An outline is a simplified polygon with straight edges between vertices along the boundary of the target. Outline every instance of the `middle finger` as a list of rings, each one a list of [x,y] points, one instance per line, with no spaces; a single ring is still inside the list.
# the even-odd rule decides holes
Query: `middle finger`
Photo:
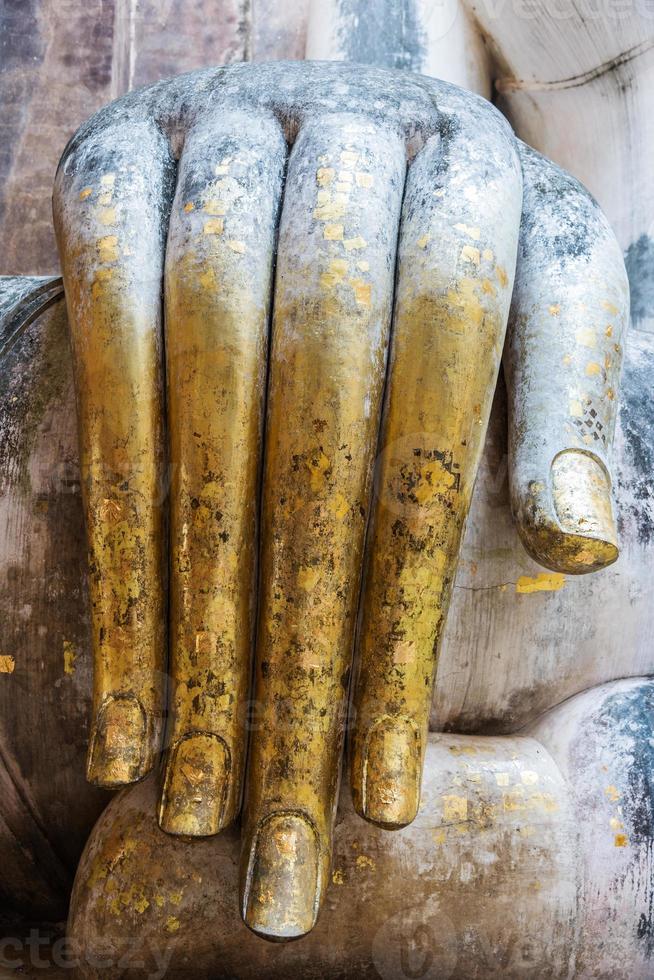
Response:
[[[281,219],[271,357],[263,498],[260,615],[256,658],[255,703],[258,709],[249,765],[242,875],[242,910],[246,922],[255,932],[274,939],[304,935],[315,923],[328,871],[363,546],[390,325],[395,248],[405,169],[405,149],[400,137],[364,119],[335,114],[304,125],[292,151]]]

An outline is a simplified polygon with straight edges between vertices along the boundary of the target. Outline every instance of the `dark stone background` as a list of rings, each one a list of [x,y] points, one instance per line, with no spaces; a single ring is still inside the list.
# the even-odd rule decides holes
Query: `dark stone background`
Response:
[[[100,106],[136,87],[194,68],[246,60],[303,59],[308,0],[280,3],[275,0],[0,0],[0,275],[53,273],[59,269],[52,226],[50,195],[56,166],[66,142],[80,124]]]

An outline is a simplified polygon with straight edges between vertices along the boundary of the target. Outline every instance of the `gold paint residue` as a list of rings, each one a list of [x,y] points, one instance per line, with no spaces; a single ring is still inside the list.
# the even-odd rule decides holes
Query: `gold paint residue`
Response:
[[[214,218],[204,222],[204,234],[222,234],[224,230],[224,222],[223,218]]]
[[[318,206],[313,212],[313,216],[316,220],[323,221],[332,221],[341,217],[344,215],[344,203],[334,200]]]
[[[226,211],[226,202],[220,199],[210,199],[204,204],[203,211],[208,214],[214,216],[224,215]]]
[[[474,227],[468,226],[463,223],[455,223],[455,228],[474,240],[480,240],[480,230],[478,227]]]
[[[75,663],[77,656],[73,643],[68,640],[63,640],[64,674],[71,676],[75,673]]]
[[[325,240],[338,241],[343,239],[343,233],[344,229],[342,224],[326,224],[324,228],[323,236]]]
[[[337,517],[338,520],[343,520],[348,513],[350,509],[348,502],[342,493],[337,492],[332,499],[328,502],[327,508]]]
[[[98,241],[98,248],[100,260],[102,262],[113,262],[117,260],[119,256],[118,247],[118,238],[114,235],[110,235],[104,237]]]
[[[350,281],[353,288],[356,302],[360,305],[370,307],[371,303],[371,284],[359,279],[352,279]]]
[[[214,269],[211,267],[207,267],[199,276],[199,281],[202,287],[207,290],[212,290],[217,287],[217,283]]]
[[[456,795],[442,795],[443,807],[443,818],[446,823],[456,823],[465,822],[468,817],[468,803],[467,798]]]
[[[216,647],[217,637],[213,631],[204,630],[196,632],[195,637],[195,653],[201,655],[210,655]]]
[[[341,152],[340,156],[341,162],[343,166],[349,169],[353,168],[357,162],[359,158],[359,154],[355,152],[346,150]]]
[[[454,755],[473,755],[477,754],[477,748],[473,745],[449,745],[449,751]]]
[[[413,663],[416,659],[416,644],[408,639],[395,646],[393,654],[393,663],[399,665]]]
[[[419,504],[426,504],[438,496],[446,493],[454,487],[456,482],[456,477],[444,467],[440,460],[430,460],[420,470],[419,481],[414,490],[415,496]]]
[[[348,270],[348,264],[346,260],[342,259],[333,259],[330,263],[327,271],[321,274],[321,284],[326,287],[332,286],[342,281]]]
[[[565,585],[565,575],[561,573],[540,573],[534,577],[528,576],[520,576],[515,587],[516,593],[523,594],[528,594],[543,591],[558,591]]]
[[[333,180],[335,173],[334,168],[325,167],[321,167],[317,170],[316,179],[317,183],[322,187],[326,186]]]
[[[467,245],[461,249],[461,258],[465,261],[470,262],[476,265],[480,265],[480,251],[478,248]]]
[[[13,673],[15,669],[15,658],[10,655],[0,655],[0,673]]]
[[[496,269],[497,276],[501,286],[504,288],[506,288],[509,282],[507,273],[503,267],[498,265]]]
[[[298,587],[308,592],[312,591],[315,587],[320,579],[320,571],[317,567],[311,566],[300,568],[297,574],[297,581]]]
[[[596,330],[592,327],[580,327],[576,332],[575,336],[578,343],[591,349],[596,347]]]
[[[344,240],[344,246],[346,251],[350,251],[362,249],[366,247],[367,243],[365,239],[361,236],[357,236],[350,239]]]

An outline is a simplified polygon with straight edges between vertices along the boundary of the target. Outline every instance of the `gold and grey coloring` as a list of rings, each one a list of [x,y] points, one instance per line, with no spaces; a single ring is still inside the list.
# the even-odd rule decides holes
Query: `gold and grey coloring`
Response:
[[[579,184],[517,141],[504,118],[486,101],[441,82],[372,68],[307,63],[238,66],[194,73],[127,96],[97,113],[73,138],[60,164],[55,189],[55,216],[71,325],[88,546],[95,668],[88,778],[110,788],[138,780],[151,769],[160,749],[167,673],[168,715],[159,823],[169,834],[215,835],[237,817],[245,790],[240,902],[245,923],[266,938],[287,939],[305,934],[315,922],[327,887],[344,734],[349,711],[349,770],[355,807],[367,820],[391,829],[407,825],[417,813],[437,655],[509,323],[506,363],[512,419],[512,502],[521,538],[539,562],[574,574],[602,567],[617,557],[609,464],[628,287],[619,250],[601,212]]]

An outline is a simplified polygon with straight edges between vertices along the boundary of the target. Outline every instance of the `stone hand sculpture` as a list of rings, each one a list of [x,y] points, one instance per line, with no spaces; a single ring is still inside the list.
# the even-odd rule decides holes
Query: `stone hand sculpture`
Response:
[[[521,538],[533,558],[558,572],[582,573],[605,567],[618,556],[611,500],[610,456],[628,291],[621,252],[598,206],[577,182],[520,142],[490,103],[442,82],[377,69],[321,64],[273,64],[202,71],[129,95],[96,114],[74,137],[61,160],[53,200],[67,297],[77,391],[81,470],[89,551],[95,672],[88,777],[103,787],[123,786],[148,774],[162,746],[169,600],[170,687],[166,762],[159,812],[160,827],[173,835],[213,835],[235,820],[246,783],[241,884],[241,913],[252,930],[268,938],[297,938],[315,925],[329,873],[339,771],[354,651],[350,733],[350,778],[355,811],[380,827],[403,828],[417,813],[437,652],[504,345],[509,397],[512,506]],[[249,700],[253,646],[256,676]]]

